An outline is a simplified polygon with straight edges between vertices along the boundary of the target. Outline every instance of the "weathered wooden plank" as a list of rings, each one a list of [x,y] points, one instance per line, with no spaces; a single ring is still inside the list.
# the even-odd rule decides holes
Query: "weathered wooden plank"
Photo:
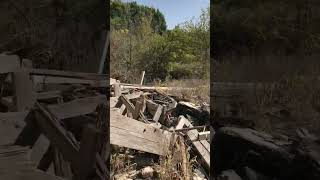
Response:
[[[192,141],[194,140],[198,138],[198,136],[199,132],[195,129],[188,131],[187,134],[188,138],[191,140],[193,145],[196,149],[197,151],[201,156],[204,161],[205,164],[207,168],[210,168],[210,145],[207,140],[196,141]],[[187,119],[183,116],[179,116],[180,119],[184,119],[183,121],[187,127],[193,127],[193,126],[188,119]]]
[[[204,132],[199,132],[198,136],[198,140],[209,140],[210,138],[210,131],[206,131]]]
[[[107,103],[107,99],[105,95],[99,95],[99,96],[83,98],[78,99],[68,102],[59,104],[49,105],[48,108],[55,116],[60,119],[64,119],[88,114],[94,112],[99,103]]]
[[[42,100],[58,98],[62,98],[61,91],[49,91],[47,92],[43,92],[35,93],[35,98],[38,100]],[[2,104],[6,106],[10,109],[13,109],[15,105],[14,104],[14,100],[13,96],[5,96],[7,97],[2,97],[0,101],[1,101]]]
[[[145,71],[142,71],[141,80],[140,81],[140,85],[144,85],[143,84],[145,73]]]
[[[107,80],[98,80],[82,79],[72,78],[60,77],[42,76],[38,75],[34,75],[33,77],[33,81],[35,85],[37,90],[42,88],[44,85],[51,84],[85,84],[90,85],[94,87],[107,87],[109,83]]]
[[[108,80],[109,78],[108,76],[103,74],[89,73],[78,72],[64,71],[57,70],[39,69],[29,69],[31,75],[52,76],[55,77],[60,77],[75,78],[93,80]]]
[[[17,111],[23,111],[28,110],[32,108],[35,102],[35,94],[33,90],[33,84],[28,71],[24,69],[18,72],[14,72],[13,74],[14,94],[14,99],[16,110]]]
[[[159,105],[158,105],[157,109],[153,117],[153,121],[158,122],[163,111],[163,106]]]
[[[143,103],[141,101],[137,100],[135,104],[135,109],[133,115],[133,119],[137,119],[138,118],[142,108]]]
[[[170,142],[171,133],[167,131],[155,128],[152,126],[138,121],[121,115],[115,110],[111,108],[110,121],[110,138],[111,144],[117,145],[130,148],[147,152],[160,155],[165,155],[169,146]]]
[[[133,105],[124,95],[121,95],[119,98],[120,101],[126,106],[127,114],[129,115],[131,114],[132,116],[135,110],[135,107]],[[148,122],[145,117],[143,113],[141,112],[139,112],[139,115],[144,122],[148,123]]]
[[[135,109],[134,105],[124,96],[123,95],[119,97],[119,100],[125,105],[128,110],[128,112],[133,113]]]
[[[114,96],[117,97],[121,96],[121,87],[119,83],[117,83],[113,85],[114,91]]]

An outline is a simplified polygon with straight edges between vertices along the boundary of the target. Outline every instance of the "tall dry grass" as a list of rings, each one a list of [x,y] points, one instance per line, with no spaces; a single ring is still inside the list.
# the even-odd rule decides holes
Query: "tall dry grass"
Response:
[[[210,102],[210,80],[208,79],[182,79],[180,80],[168,80],[163,82],[159,82],[159,81],[153,83],[154,86],[179,87],[178,88],[174,88],[166,91],[168,94],[180,97],[181,99],[185,99],[197,104],[205,103],[209,104]]]
[[[278,132],[288,134],[293,133],[297,127],[304,127],[316,133],[320,131],[320,63],[317,55],[299,58],[297,57],[287,58],[268,58],[257,60],[242,60],[236,61],[214,62],[213,80],[221,82],[246,82],[261,83],[263,87],[258,90],[255,97],[246,97],[255,99],[255,104],[250,104],[251,108],[255,110],[253,117],[257,128],[271,133]]]

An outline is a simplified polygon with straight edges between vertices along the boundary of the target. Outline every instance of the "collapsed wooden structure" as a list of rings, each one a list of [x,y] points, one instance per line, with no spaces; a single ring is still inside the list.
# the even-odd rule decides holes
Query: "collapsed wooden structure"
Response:
[[[25,179],[60,179],[64,178],[69,179],[107,179],[109,176],[109,140],[108,136],[109,130],[109,122],[108,118],[109,108],[107,98],[107,94],[108,80],[106,75],[41,69],[33,69],[31,61],[24,59],[20,62],[17,56],[0,55],[1,92],[0,135],[1,135],[0,144],[1,153],[0,160],[0,164],[1,170],[0,179],[18,179],[22,177]],[[13,164],[8,166],[6,163]]]
[[[164,156],[169,153],[170,149],[179,138],[184,138],[190,145],[204,168],[209,171],[210,165],[210,146],[209,144],[210,132],[207,126],[209,123],[209,111],[203,109],[189,102],[177,101],[172,97],[155,87],[147,86],[140,84],[126,84],[111,78],[110,83],[112,86],[110,104],[110,143],[116,145],[162,156]],[[208,122],[199,126],[193,125],[195,119],[206,121]]]

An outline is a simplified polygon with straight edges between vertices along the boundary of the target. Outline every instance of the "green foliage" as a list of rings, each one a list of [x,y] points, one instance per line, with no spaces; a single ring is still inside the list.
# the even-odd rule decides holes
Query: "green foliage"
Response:
[[[135,2],[132,2],[124,3],[119,0],[116,0],[111,2],[111,22],[112,28],[117,30],[127,28],[127,29],[132,28],[136,26],[141,26],[143,22],[143,18],[148,16],[151,20],[150,24],[154,32],[158,33],[162,33],[166,31],[166,24],[164,16],[158,9],[156,9],[149,7],[141,5],[139,5]]]
[[[167,30],[161,33],[154,32],[154,18],[152,13],[148,16],[140,17],[136,21],[138,25],[130,27],[125,27],[120,24],[123,22],[129,22],[118,17],[111,19],[112,26],[111,63],[111,76],[121,79],[128,82],[138,82],[141,71],[146,71],[146,77],[148,81],[152,81],[156,79],[164,80],[168,78],[176,79],[187,78],[209,78],[209,51],[210,47],[209,40],[209,9],[203,11],[201,17],[186,22],[176,27],[172,30]],[[119,4],[116,4],[117,9],[124,9],[125,5],[119,1],[115,1]],[[131,6],[137,6],[134,2]],[[141,6],[143,9],[147,7]],[[159,10],[155,10],[160,14]],[[141,15],[141,12],[136,13]]]

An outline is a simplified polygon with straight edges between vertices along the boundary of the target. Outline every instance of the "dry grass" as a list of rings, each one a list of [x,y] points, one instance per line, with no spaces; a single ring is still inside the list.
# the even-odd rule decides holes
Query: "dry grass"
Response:
[[[293,131],[299,127],[305,127],[314,132],[319,132],[320,128],[320,88],[319,79],[312,77],[303,77],[298,75],[281,79],[275,83],[272,84],[265,87],[263,92],[257,97],[257,102],[258,112],[260,115],[264,115],[266,111],[284,110],[290,113],[289,115],[279,114],[273,117],[263,117],[257,121],[257,128],[262,129],[269,132],[273,132],[278,130],[285,131]]]
[[[206,102],[208,105],[210,101],[210,80],[208,79],[184,79],[180,80],[171,80],[163,82],[154,82],[154,85],[157,86],[176,87],[180,87],[176,89],[169,90],[165,93],[167,93],[171,95],[177,96],[183,99],[187,99],[194,103],[198,104],[201,103]]]
[[[193,175],[192,170],[196,162],[194,158],[191,160],[188,150],[183,153],[182,148],[183,145],[186,150],[188,148],[183,141],[178,139],[173,148],[168,152],[166,156],[159,157],[159,162],[153,164],[152,167],[156,173],[154,179],[165,180],[183,180],[185,176],[185,171],[187,171],[191,180]],[[132,157],[130,154],[130,150],[126,148],[118,148],[111,154],[111,166],[112,178],[119,177],[131,178],[129,174],[135,174],[131,172],[138,172],[139,170],[136,165],[131,161]],[[183,169],[182,158],[184,155],[186,162],[185,166],[187,170],[183,171],[182,167]]]
[[[174,147],[170,152],[168,152],[167,156],[161,157],[159,163],[156,167],[158,174],[158,178],[161,180],[181,180],[185,178],[183,177],[188,177],[191,179],[193,174],[192,171],[192,166],[196,163],[195,159],[191,159],[189,154],[188,151],[183,152],[182,148],[186,148],[187,147],[184,143],[179,137],[178,140],[175,145],[175,149]],[[186,162],[186,164],[182,164],[183,162],[183,157],[185,158]],[[183,169],[185,165],[186,170],[183,170]]]
[[[264,59],[257,61],[253,61],[247,60],[235,62],[236,61],[228,61],[221,63],[214,62],[214,81],[227,82],[252,82],[265,84],[262,89],[260,89],[255,98],[255,104],[252,105],[255,111],[255,123],[257,129],[266,131],[271,133],[275,132],[279,132],[283,133],[292,132],[299,127],[304,127],[314,132],[320,132],[320,77],[320,64],[318,61],[317,56],[310,57],[285,59],[278,58],[272,59]],[[280,110],[283,110],[289,112],[289,114],[279,114]],[[265,114],[269,111],[269,115]]]

